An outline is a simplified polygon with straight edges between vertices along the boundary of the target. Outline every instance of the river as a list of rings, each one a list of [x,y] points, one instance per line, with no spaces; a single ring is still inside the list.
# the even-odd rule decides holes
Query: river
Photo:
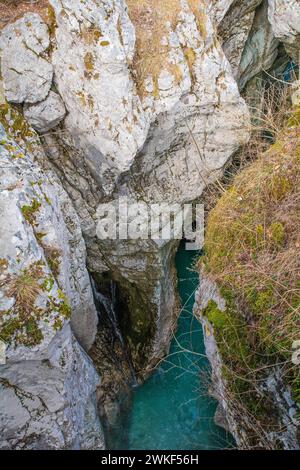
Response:
[[[185,450],[222,449],[234,446],[234,440],[221,428],[216,426],[213,419],[217,404],[208,394],[209,363],[205,355],[202,328],[193,315],[194,294],[199,282],[198,275],[192,268],[199,253],[186,251],[182,243],[176,257],[176,263],[178,275],[178,286],[182,307],[176,334],[171,344],[169,355],[151,377],[141,386],[134,390],[130,409],[124,422],[124,428],[117,434],[122,435],[123,446],[115,442],[111,447],[115,449],[120,447],[135,450],[141,449],[148,450]]]

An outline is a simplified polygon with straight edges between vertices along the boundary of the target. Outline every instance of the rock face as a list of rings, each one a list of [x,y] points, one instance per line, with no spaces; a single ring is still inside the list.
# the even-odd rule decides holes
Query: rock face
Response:
[[[222,21],[218,22],[218,31],[222,39],[222,44],[224,52],[232,67],[235,78],[238,78],[239,72],[239,67],[244,49],[252,27],[256,9],[261,4],[261,0],[254,0],[246,2],[238,0],[231,2],[230,7],[222,17]]]
[[[210,13],[213,20],[218,24],[220,23],[228,11],[231,6],[235,3],[235,0],[211,0],[210,5]]]
[[[39,15],[28,13],[24,17],[12,24],[10,24],[2,31],[0,40],[1,66],[5,89],[5,94],[8,101],[15,103],[36,103],[46,98],[51,86],[53,74],[53,67],[42,55],[48,48],[50,44],[47,25],[42,21]]]
[[[269,0],[269,18],[275,37],[284,43],[287,52],[298,65],[299,63],[300,35],[300,4],[298,0]]]
[[[10,163],[5,171],[3,198],[3,210],[11,225],[3,235],[7,252],[3,253],[2,279],[9,277],[13,289],[18,277],[28,276],[28,269],[43,279],[33,281],[38,302],[35,308],[46,309],[47,303],[56,302],[55,309],[47,308],[47,315],[32,318],[29,327],[25,321],[6,328],[6,338],[13,342],[3,373],[3,387],[7,394],[6,407],[22,387],[15,363],[24,368],[30,413],[17,411],[27,433],[14,440],[16,418],[8,429],[5,446],[20,447],[22,441],[29,447],[72,448],[102,446],[102,438],[94,407],[94,395],[98,377],[74,337],[88,351],[96,337],[97,319],[86,263],[100,287],[108,281],[114,281],[120,294],[120,323],[135,366],[142,376],[167,352],[176,318],[176,279],[174,256],[178,242],[166,240],[101,240],[97,237],[98,207],[101,203],[119,204],[120,198],[129,202],[183,204],[198,200],[206,186],[220,176],[227,161],[249,138],[249,111],[239,92],[253,76],[270,67],[276,58],[280,41],[284,42],[288,51],[298,45],[297,24],[290,19],[292,1],[230,0],[171,0],[160,2],[149,0],[49,0],[54,21],[50,36],[47,26],[36,13],[28,13],[1,31],[0,42],[1,69],[5,99],[0,94],[1,120],[5,122],[7,134],[17,139],[28,127],[6,103],[22,104],[25,117],[42,136],[45,154],[37,143],[19,147],[5,136],[4,155]],[[66,394],[57,398],[58,408],[50,404],[43,413],[51,429],[47,442],[32,437],[38,411],[46,401],[43,386],[35,393],[32,377],[33,362],[44,378],[47,366]],[[71,323],[61,315],[60,308],[68,311],[63,294],[71,302]],[[75,390],[82,386],[82,399],[75,411],[72,404]],[[14,308],[14,299],[6,294],[2,298],[5,312]],[[56,357],[55,348],[62,352],[66,359]],[[283,26],[285,15],[289,18],[287,31]],[[65,423],[68,418],[76,424],[69,428]],[[217,40],[216,27],[222,43]]]
[[[220,310],[225,311],[226,303],[220,294],[217,285],[202,271],[200,275],[200,286],[195,296],[196,300],[194,307],[194,313],[202,323],[206,353],[212,368],[212,385],[211,394],[220,402],[215,418],[217,423],[230,431],[240,449],[251,449],[253,445],[250,438],[253,429],[257,429],[258,425],[255,421],[255,417],[245,413],[241,406],[241,410],[233,400],[223,373],[224,365],[215,337],[213,325],[202,314],[210,301],[214,301]],[[291,397],[290,391],[281,380],[280,367],[276,366],[271,368],[265,379],[260,385],[261,391],[272,401],[276,411],[276,423],[273,427],[274,431],[265,432],[263,428],[260,429],[260,447],[271,450],[279,447],[286,450],[299,449],[297,433],[298,431],[296,415],[297,406]]]
[[[52,60],[54,65],[56,86],[69,112],[64,124],[63,136],[47,138],[48,156],[55,166],[80,215],[88,250],[88,261],[91,271],[99,274],[106,272],[116,280],[129,300],[131,315],[128,322],[138,345],[145,335],[152,344],[147,355],[149,360],[160,357],[167,349],[174,319],[173,305],[175,301],[173,259],[176,243],[157,243],[153,241],[97,241],[95,220],[97,207],[101,201],[117,203],[120,195],[134,202],[143,200],[146,204],[165,202],[182,204],[198,198],[206,184],[216,178],[226,161],[248,137],[249,112],[240,96],[229,65],[220,46],[215,40],[214,29],[204,6],[197,10],[193,1],[174,1],[171,8],[161,5],[159,16],[150,1],[139,3],[133,1],[101,2],[60,1],[52,0],[57,21],[56,47]],[[153,31],[160,31],[156,41],[152,41]]]
[[[228,8],[224,11],[222,2],[215,2],[214,7],[215,11],[222,11],[222,14],[215,14],[219,34],[221,38],[224,52],[232,67],[234,75],[238,82],[240,89],[244,88],[251,78],[257,75],[262,71],[267,71],[273,64],[278,54],[279,41],[272,24],[269,20],[268,15],[270,8],[268,0],[252,0],[246,2],[242,0],[233,0]]]
[[[45,100],[34,105],[28,105],[28,104],[24,106],[24,116],[29,123],[34,129],[40,133],[44,133],[57,126],[64,118],[66,114],[66,110],[63,102],[58,94],[50,90],[49,94]]]
[[[97,413],[96,398],[96,388],[99,384],[99,378],[91,362],[77,342],[70,328],[70,318],[73,314],[73,328],[86,347],[90,346],[96,331],[96,313],[85,263],[85,248],[77,217],[67,196],[51,172],[43,172],[34,160],[45,157],[36,137],[18,114],[7,106],[5,112],[2,105],[2,112],[7,131],[0,125],[1,180],[0,199],[1,213],[5,221],[0,230],[1,245],[0,258],[0,339],[6,344],[4,363],[0,368],[1,403],[0,408],[1,438],[0,447],[6,449],[34,448],[51,449],[103,448],[103,436]],[[22,127],[22,145],[18,145],[9,135],[16,123]]]
[[[262,71],[267,71],[272,65],[277,57],[279,41],[275,37],[272,29],[267,17],[268,5],[267,1],[263,1],[260,7],[256,11],[253,20],[252,27],[245,45],[239,66],[238,77],[240,88],[243,88],[250,79]]]

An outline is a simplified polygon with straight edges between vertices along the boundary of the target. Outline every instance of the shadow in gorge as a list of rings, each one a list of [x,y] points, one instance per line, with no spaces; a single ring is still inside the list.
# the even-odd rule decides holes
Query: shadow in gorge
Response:
[[[108,273],[100,277],[91,276],[91,280],[95,302],[98,314],[98,330],[94,344],[89,353],[101,378],[101,384],[98,390],[98,407],[106,438],[106,445],[109,449],[118,438],[127,447],[126,435],[121,432],[128,427],[127,421],[131,405],[132,391],[137,385],[137,380],[131,356],[131,352],[122,329],[123,318],[129,315],[126,299],[122,295],[122,291],[116,282],[112,280],[111,275]]]
[[[199,252],[186,251],[183,241],[176,256],[176,263],[178,274],[178,288],[182,306],[177,332],[172,341],[169,354],[152,375],[144,384],[133,390],[129,401],[123,411],[123,415],[119,423],[120,427],[112,429],[107,436],[107,444],[110,449],[183,450],[221,449],[233,447],[235,444],[231,436],[215,424],[214,419],[217,403],[208,393],[209,364],[205,354],[202,329],[201,325],[193,315],[193,308],[195,291],[198,286],[198,273],[192,269],[195,262],[200,256]]]

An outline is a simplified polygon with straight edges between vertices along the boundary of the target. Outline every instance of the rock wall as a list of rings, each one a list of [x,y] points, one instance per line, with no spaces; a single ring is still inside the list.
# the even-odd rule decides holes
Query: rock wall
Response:
[[[94,273],[108,272],[128,294],[132,318],[132,327],[140,338],[148,336],[150,341],[147,363],[155,361],[167,351],[174,318],[173,306],[175,302],[174,286],[173,255],[177,244],[151,241],[98,241],[95,235],[95,216],[98,203],[102,201],[118,203],[119,195],[128,197],[129,201],[142,201],[147,204],[165,202],[182,204],[197,199],[208,182],[214,180],[227,160],[248,137],[249,113],[240,96],[229,65],[220,46],[215,40],[215,32],[205,7],[195,10],[195,1],[173,1],[156,10],[150,1],[136,2],[117,2],[84,2],[52,1],[57,23],[54,52],[52,56],[56,86],[68,110],[62,135],[45,139],[53,151],[48,152],[49,159],[53,161],[81,219],[88,250],[88,265]],[[149,327],[147,315],[156,326],[154,336]],[[155,30],[160,32],[153,45],[152,39]]]
[[[269,0],[269,18],[275,37],[284,43],[287,53],[292,57],[295,62],[299,64],[300,33],[300,5],[298,0]]]
[[[3,193],[8,221],[14,213],[12,230],[3,234],[4,245],[14,251],[22,233],[21,265],[15,251],[9,254],[11,265],[4,264],[4,279],[9,275],[14,288],[17,277],[42,258],[45,265],[35,267],[39,275],[51,278],[49,293],[31,280],[44,305],[64,294],[71,304],[71,334],[68,320],[59,316],[57,310],[47,312],[47,323],[40,317],[32,319],[34,335],[41,339],[41,344],[16,345],[14,359],[24,364],[23,347],[30,356],[47,350],[54,340],[66,345],[69,352],[66,369],[60,369],[61,380],[80,382],[85,370],[94,377],[86,385],[80,413],[84,413],[84,403],[92,403],[97,380],[93,369],[72,334],[87,351],[94,342],[97,328],[97,317],[86,265],[96,279],[114,279],[127,304],[123,313],[124,335],[131,351],[133,362],[141,377],[167,352],[176,318],[176,281],[174,258],[177,242],[148,240],[99,240],[96,235],[97,209],[100,203],[118,204],[120,198],[149,205],[162,202],[182,204],[198,200],[206,186],[218,178],[229,159],[249,138],[250,113],[239,91],[255,75],[272,66],[282,42],[294,59],[298,40],[297,26],[290,20],[293,1],[280,2],[229,0],[167,0],[163,2],[127,0],[49,0],[47,15],[36,14],[34,4],[27,13],[4,27],[0,35],[0,51],[3,92],[0,96],[1,121],[6,127],[6,157],[14,159],[14,167],[9,166],[7,177],[15,189]],[[21,138],[28,122],[39,132],[44,151],[35,143],[27,152],[32,160],[28,168],[21,158],[15,158],[15,144],[7,140]],[[90,442],[85,436],[83,420],[78,419],[82,443],[69,436],[53,446],[75,447]],[[15,335],[28,342],[28,324],[24,321],[8,337],[14,341]],[[89,417],[98,430],[92,405],[87,405]],[[79,354],[82,372],[72,370]],[[13,308],[12,300],[6,296],[4,311]],[[41,360],[52,361],[52,352],[43,352]],[[71,407],[71,394],[64,401],[66,411]],[[21,189],[24,182],[20,175],[25,171],[26,191]],[[17,111],[23,113],[27,123],[21,119]],[[281,25],[289,17],[287,29]],[[16,154],[24,152],[22,145]]]

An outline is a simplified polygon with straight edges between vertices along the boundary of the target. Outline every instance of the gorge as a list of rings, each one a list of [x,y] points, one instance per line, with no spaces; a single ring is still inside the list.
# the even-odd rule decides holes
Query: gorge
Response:
[[[247,245],[249,239],[237,229],[234,234],[221,215],[229,213],[233,221],[239,220],[238,197],[226,211],[231,188],[216,203],[210,196],[210,188],[226,189],[224,181],[238,160],[240,176],[251,149],[257,148],[253,142],[253,127],[259,128],[263,151],[268,155],[269,141],[297,168],[300,102],[297,93],[300,34],[300,1],[292,0],[45,0],[32,2],[0,1],[0,208],[3,222],[0,227],[0,340],[5,354],[0,365],[0,449],[19,449],[190,448],[299,448],[299,369],[286,366],[292,374],[281,375],[282,351],[259,349],[275,361],[257,365],[270,368],[269,378],[255,377],[263,387],[251,395],[251,412],[266,431],[256,436],[242,393],[237,400],[238,413],[228,405],[228,377],[221,376],[230,358],[235,372],[241,370],[237,348],[235,359],[222,348],[220,323],[230,330],[221,313],[237,298],[224,296],[224,274],[238,265],[223,255],[232,252],[244,267],[243,254],[234,251],[237,233]],[[117,205],[125,199],[131,203],[182,205],[205,202],[208,223],[202,267],[193,259],[201,254],[178,249],[180,240],[98,238],[99,204]],[[281,256],[275,274],[284,263],[291,227],[282,215],[266,227],[257,219],[251,246],[268,238],[268,257]],[[294,292],[279,313],[293,319],[287,328],[290,342],[284,345],[288,358],[299,333],[299,265],[294,263],[292,280],[279,278],[276,293],[280,282]],[[274,156],[270,161],[271,172],[279,176],[270,183],[272,196],[279,191],[282,213],[298,213],[285,199],[291,192],[297,202],[298,181],[285,174],[290,164]],[[273,88],[280,97],[289,89],[295,92],[279,129],[275,121],[267,127],[276,107],[266,109]],[[255,313],[264,312],[266,306],[275,301],[259,277],[262,293],[255,283]],[[243,318],[242,330],[257,324],[251,303],[240,302],[235,308]],[[256,207],[266,207],[254,197],[263,183],[255,184],[259,165],[248,175]],[[257,402],[270,402],[272,431]],[[254,291],[236,292],[241,278],[230,280],[235,295],[248,298]],[[184,344],[183,363],[176,353],[180,340]],[[250,334],[244,346],[260,340]],[[189,408],[179,413],[186,395]],[[231,241],[220,239],[225,229]],[[297,235],[292,236],[292,243],[297,247]],[[219,255],[220,263],[215,262],[214,251]],[[177,365],[185,369],[181,378]],[[242,280],[250,279],[245,269]],[[237,186],[247,188],[248,180]],[[252,211],[251,198],[246,213]],[[173,353],[179,361],[172,364]],[[277,213],[273,207],[265,213]],[[266,250],[254,255],[266,256]]]

